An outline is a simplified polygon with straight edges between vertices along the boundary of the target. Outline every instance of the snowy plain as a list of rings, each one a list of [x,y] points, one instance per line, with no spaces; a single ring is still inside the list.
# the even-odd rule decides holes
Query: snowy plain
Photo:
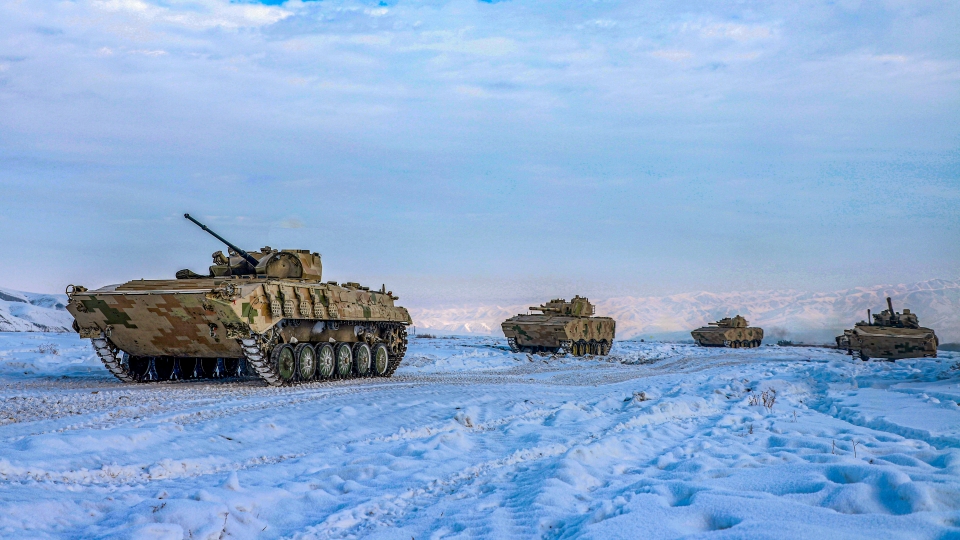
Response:
[[[412,339],[407,359],[393,378],[321,383],[277,389],[252,381],[120,385],[102,368],[87,343],[74,334],[0,333],[0,538],[415,538],[960,538],[960,355],[943,351],[938,359],[862,362],[828,349],[764,347],[751,350],[705,349],[683,344],[618,342],[608,358],[540,357],[509,353],[502,338]]]

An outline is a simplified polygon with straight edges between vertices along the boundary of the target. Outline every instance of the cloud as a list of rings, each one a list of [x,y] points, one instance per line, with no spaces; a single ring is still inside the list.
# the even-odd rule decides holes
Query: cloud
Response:
[[[219,0],[197,0],[190,2],[176,1],[162,6],[150,3],[144,0],[93,0],[90,4],[100,11],[133,16],[144,22],[164,23],[191,29],[205,29],[218,27],[229,28],[246,28],[270,25],[293,15],[291,11],[279,7],[256,4],[235,3]]]
[[[784,3],[713,3],[690,9],[670,2],[641,8],[627,2],[533,3],[454,0],[388,2],[331,0],[264,5],[230,0],[77,0],[65,3],[0,1],[0,182],[17,196],[0,199],[0,237],[18,238],[10,255],[38,272],[20,271],[10,278],[61,283],[89,275],[98,281],[157,271],[159,262],[186,260],[187,243],[168,225],[136,230],[110,225],[122,218],[195,212],[254,214],[228,233],[244,245],[336,245],[335,264],[389,277],[431,275],[421,295],[456,276],[533,277],[549,295],[568,279],[643,292],[703,288],[812,286],[905,280],[960,265],[956,212],[947,199],[902,190],[902,177],[934,194],[958,178],[954,142],[960,137],[960,51],[954,46],[957,8],[944,3],[906,11],[864,2],[855,18],[827,6],[811,10]],[[892,231],[874,219],[895,214],[916,225]],[[893,268],[876,262],[882,250],[910,262]],[[43,252],[71,259],[70,267],[43,264]],[[451,289],[457,298],[467,289],[500,290],[495,284]],[[103,237],[123,256],[102,256]],[[310,189],[285,187],[307,177]],[[731,188],[729,179],[743,179],[744,187]]]
[[[128,52],[131,54],[138,54],[146,56],[156,57],[161,56],[168,54],[166,50],[161,50],[135,49]]]
[[[299,219],[300,218],[289,218],[281,221],[280,226],[287,229],[299,229],[304,227],[304,222]]]
[[[685,50],[657,50],[650,53],[654,57],[667,60],[674,62],[680,62],[692,58],[693,54],[689,51]]]
[[[516,43],[513,39],[497,36],[472,39],[467,39],[457,33],[447,32],[422,33],[420,42],[402,47],[402,51],[435,51],[449,53],[456,53],[485,56],[500,56],[512,53],[518,49]]]
[[[700,36],[708,38],[715,38],[720,37],[742,42],[766,39],[772,37],[773,32],[770,27],[762,25],[749,25],[729,23],[719,23],[701,27],[699,30]]]
[[[906,55],[892,54],[887,54],[883,55],[876,55],[872,58],[880,62],[887,63],[893,62],[894,63],[904,63],[908,61],[908,57]]]

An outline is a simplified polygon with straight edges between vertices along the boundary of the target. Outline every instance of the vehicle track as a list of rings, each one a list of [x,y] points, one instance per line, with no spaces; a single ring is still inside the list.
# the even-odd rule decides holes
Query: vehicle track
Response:
[[[379,526],[397,524],[407,513],[409,508],[424,509],[428,500],[435,500],[442,496],[457,496],[468,487],[491,482],[489,477],[496,474],[500,477],[516,476],[518,468],[562,456],[575,447],[599,442],[612,435],[623,432],[676,421],[707,423],[706,429],[711,429],[722,415],[722,411],[715,408],[707,408],[687,416],[665,416],[659,419],[643,418],[649,415],[639,415],[580,437],[571,438],[564,442],[528,446],[497,458],[483,461],[442,477],[437,477],[414,488],[404,488],[384,494],[378,490],[381,494],[340,510],[328,516],[318,524],[307,527],[290,535],[285,538],[346,538],[365,534]],[[535,525],[523,523],[523,515],[513,513],[516,529],[531,532],[535,530]]]
[[[309,451],[290,448],[284,453],[267,456],[256,456],[237,461],[209,466],[188,466],[184,461],[165,459],[159,463],[118,465],[113,463],[94,470],[85,469],[61,471],[42,470],[34,467],[18,470],[8,465],[0,470],[0,483],[31,481],[63,484],[129,486],[181,478],[192,478],[271,465],[310,455]],[[388,435],[378,435],[330,443],[340,449],[356,444],[386,444],[428,438],[457,429],[466,429],[470,431],[487,431],[517,420],[532,420],[545,417],[559,410],[559,408],[535,409],[521,413],[496,418],[467,427],[457,423],[452,419],[409,427],[404,426]],[[169,466],[181,465],[181,472],[170,471]],[[158,468],[166,469],[159,474],[151,473]]]
[[[176,389],[158,388],[153,385],[146,389],[124,387],[113,393],[101,392],[95,396],[78,394],[78,399],[71,406],[71,411],[90,408],[108,412],[96,418],[50,429],[18,434],[0,440],[9,441],[25,437],[87,429],[105,429],[118,427],[128,423],[156,421],[177,423],[183,425],[218,417],[225,417],[246,412],[301,405],[310,402],[386,388],[410,388],[424,383],[416,382],[396,382],[373,384],[349,381],[339,381],[339,386],[331,386],[327,383],[314,383],[292,387],[242,386],[211,385],[198,383],[196,388],[185,387],[184,383],[178,383]],[[46,410],[43,397],[24,397],[25,406],[18,408],[28,414],[0,427],[0,434],[5,427],[33,422],[53,421],[72,416],[72,412],[40,414]],[[223,401],[244,401],[252,398],[258,400],[224,408]],[[9,407],[10,398],[5,398],[0,410],[0,418],[4,413],[4,407]]]

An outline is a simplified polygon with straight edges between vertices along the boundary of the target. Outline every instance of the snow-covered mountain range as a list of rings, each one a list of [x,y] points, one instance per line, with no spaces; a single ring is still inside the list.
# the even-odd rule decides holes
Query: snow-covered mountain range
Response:
[[[867,309],[878,311],[885,308],[885,298],[890,295],[898,312],[907,307],[919,315],[921,325],[935,329],[942,343],[960,341],[960,280],[945,280],[937,279],[917,283],[863,287],[827,293],[811,293],[786,290],[719,293],[698,292],[659,297],[619,297],[596,301],[598,315],[614,317],[617,322],[617,338],[622,339],[641,337],[660,339],[690,339],[689,331],[719,318],[741,314],[753,325],[764,327],[767,342],[784,339],[829,343],[844,329],[865,318]],[[419,331],[499,335],[501,321],[519,313],[526,313],[528,304],[503,306],[476,306],[410,309]]]
[[[780,339],[828,343],[845,328],[850,328],[854,322],[865,319],[867,309],[878,311],[885,307],[885,298],[890,295],[898,312],[907,307],[918,314],[922,325],[936,330],[941,342],[960,342],[960,280],[937,279],[917,283],[863,287],[827,293],[807,293],[788,290],[721,293],[697,292],[658,297],[619,297],[596,301],[598,315],[616,318],[618,339],[643,338],[679,340],[689,339],[689,331],[723,317],[741,314],[753,325],[764,327],[767,343]],[[528,304],[510,305],[483,305],[409,309],[419,332],[458,334],[500,335],[500,322],[514,315],[527,312]],[[66,296],[30,293],[0,288],[0,331],[30,331],[71,332],[72,318],[65,309]]]
[[[24,292],[0,288],[0,331],[72,332],[73,317],[66,311],[67,296],[63,295],[40,294]]]

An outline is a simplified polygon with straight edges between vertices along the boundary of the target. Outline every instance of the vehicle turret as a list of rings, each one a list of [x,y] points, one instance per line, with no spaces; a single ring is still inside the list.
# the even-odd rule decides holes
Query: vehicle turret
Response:
[[[938,340],[933,329],[920,327],[917,315],[905,308],[902,313],[895,312],[891,297],[886,297],[887,309],[871,316],[871,310],[867,310],[868,320],[856,323],[853,329],[844,330],[844,334],[836,338],[838,349],[846,349],[849,355],[858,354],[861,359],[866,360],[870,358],[883,358],[892,360],[904,358],[937,357]]]
[[[748,326],[748,321],[740,315],[736,315],[736,316],[732,318],[728,317],[720,319],[719,321],[708,323],[708,325],[713,326],[717,326],[723,328],[744,328]]]
[[[576,295],[569,303],[564,299],[554,299],[537,307],[529,307],[530,310],[543,312],[545,314],[556,314],[570,316],[588,317],[594,315],[595,311],[594,305],[586,298]]]
[[[184,214],[185,218],[191,221],[222,242],[228,247],[229,256],[225,256],[222,251],[213,252],[213,264],[209,269],[209,275],[205,276],[186,269],[178,271],[175,276],[179,279],[201,279],[211,277],[240,276],[257,276],[281,279],[296,279],[319,282],[322,280],[322,266],[320,254],[306,250],[275,250],[267,246],[258,251],[248,252],[231,243],[188,214]]]
[[[917,316],[908,309],[904,309],[902,314],[894,311],[891,298],[887,297],[887,301],[888,309],[873,315],[872,326],[903,328],[919,328],[919,321]]]

